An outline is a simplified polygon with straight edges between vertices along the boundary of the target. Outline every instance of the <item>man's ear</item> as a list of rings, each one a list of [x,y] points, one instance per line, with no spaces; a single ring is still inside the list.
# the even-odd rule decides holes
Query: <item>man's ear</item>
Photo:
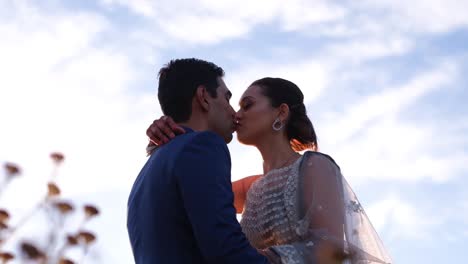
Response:
[[[196,94],[195,93],[196,100],[200,106],[204,111],[208,111],[210,107],[209,99],[208,97],[209,95],[205,87],[201,85],[197,87]]]

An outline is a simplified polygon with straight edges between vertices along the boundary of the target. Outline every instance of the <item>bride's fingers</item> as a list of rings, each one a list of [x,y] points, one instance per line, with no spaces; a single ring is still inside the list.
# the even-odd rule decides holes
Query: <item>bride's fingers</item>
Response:
[[[159,145],[167,142],[168,140],[168,138],[164,134],[161,128],[160,129],[160,124],[161,120],[155,120],[151,126],[147,129],[146,133],[148,137],[149,137],[151,141],[156,143]]]
[[[166,123],[175,134],[181,134],[185,133],[185,131],[182,127],[175,123],[173,119],[170,117],[166,117],[168,118],[165,118]],[[170,137],[173,138],[173,136]]]
[[[171,127],[169,121],[168,123],[169,117],[165,116],[164,116],[159,120],[158,120],[155,122],[156,126],[160,129],[162,134],[165,134],[163,135],[169,139],[167,140],[174,138],[175,136],[175,135],[172,128]]]
[[[154,140],[150,138],[149,137],[150,145],[154,145],[158,146],[161,145],[162,142],[158,140],[154,139]]]

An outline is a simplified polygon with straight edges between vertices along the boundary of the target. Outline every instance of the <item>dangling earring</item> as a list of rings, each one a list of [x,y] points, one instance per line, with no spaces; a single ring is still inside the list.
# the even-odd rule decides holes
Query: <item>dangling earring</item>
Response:
[[[279,118],[276,118],[273,124],[272,125],[273,130],[278,131],[279,131],[283,128],[283,124]]]

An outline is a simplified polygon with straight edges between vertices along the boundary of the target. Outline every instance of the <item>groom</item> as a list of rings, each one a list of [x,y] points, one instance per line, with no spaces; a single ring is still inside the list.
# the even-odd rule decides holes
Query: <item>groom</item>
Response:
[[[184,127],[186,132],[160,147],[148,160],[135,181],[128,202],[127,226],[134,257],[136,264],[149,263],[167,264],[188,263],[268,263],[267,258],[252,248],[242,231],[237,219],[234,207],[230,173],[231,167],[230,156],[226,143],[230,142],[235,129],[234,116],[235,112],[229,103],[231,95],[222,78],[224,73],[221,68],[212,63],[196,59],[178,59],[170,62],[159,71],[158,98],[164,114],[172,117],[176,123]],[[267,249],[266,255],[275,254]]]

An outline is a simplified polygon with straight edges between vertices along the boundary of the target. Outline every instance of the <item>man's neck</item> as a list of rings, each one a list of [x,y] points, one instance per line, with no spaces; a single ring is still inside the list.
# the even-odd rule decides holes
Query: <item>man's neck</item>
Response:
[[[188,122],[181,122],[177,124],[183,126],[193,129],[195,131],[204,131],[209,130],[208,124],[206,120],[194,118],[192,118],[187,121]]]

